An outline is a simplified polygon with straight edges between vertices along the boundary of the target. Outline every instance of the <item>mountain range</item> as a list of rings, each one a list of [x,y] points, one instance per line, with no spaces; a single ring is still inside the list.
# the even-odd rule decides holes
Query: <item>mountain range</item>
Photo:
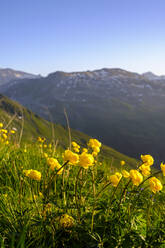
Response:
[[[107,145],[112,147],[127,155],[134,157],[139,158],[140,154],[150,154],[154,156],[157,162],[165,160],[164,146],[165,134],[165,130],[164,126],[165,120],[165,76],[157,76],[150,72],[141,74],[131,72],[117,68],[112,69],[104,68],[99,70],[80,72],[72,72],[70,73],[59,71],[50,74],[46,77],[34,78],[14,79],[7,83],[3,84],[0,88],[0,92],[19,102],[47,120],[51,119],[55,122],[63,125],[66,123],[64,113],[64,109],[66,109],[71,127],[84,132],[91,136],[96,137]]]
[[[15,70],[8,68],[0,68],[0,85],[5,84],[11,81],[11,80],[18,79],[22,79],[26,78],[27,79],[32,78],[30,79],[34,78],[32,79],[37,78],[38,78],[42,77],[40,75],[36,75],[29,73],[24,72]]]

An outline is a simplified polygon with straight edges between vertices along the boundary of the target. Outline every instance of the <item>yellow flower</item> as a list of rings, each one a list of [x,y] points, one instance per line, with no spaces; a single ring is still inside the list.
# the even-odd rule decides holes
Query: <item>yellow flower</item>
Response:
[[[63,155],[64,162],[70,161],[69,162],[74,165],[78,163],[79,159],[79,155],[75,153],[73,153],[73,152],[69,150],[65,150],[64,154]]]
[[[165,164],[161,163],[161,165],[160,166],[163,173],[163,176],[165,176]]]
[[[1,133],[2,132],[7,134],[9,132],[5,129],[1,129]]]
[[[139,168],[141,171],[144,177],[145,176],[149,176],[150,174],[151,169],[150,166],[148,166],[144,164],[142,164]]]
[[[153,177],[149,179],[150,189],[151,189],[153,193],[155,193],[161,190],[162,190],[163,187],[160,181],[161,180],[159,180],[155,177]]]
[[[81,150],[86,153],[88,152],[88,149],[84,148]]]
[[[10,133],[13,134],[16,132],[13,130],[11,130]]]
[[[76,153],[79,153],[79,148],[77,147],[75,147],[73,148]]]
[[[47,162],[50,167],[50,168],[53,172],[56,168],[57,170],[61,168],[61,166],[57,160],[58,159],[52,158],[47,158]],[[62,173],[61,170],[60,172]]]
[[[47,158],[48,158],[48,154],[47,153],[43,153],[44,157]]]
[[[88,146],[94,148],[92,147],[96,147],[100,148],[101,146],[101,142],[100,142],[96,139],[90,139],[88,143]]]
[[[149,166],[153,165],[154,161],[153,157],[150,155],[141,155],[141,159],[146,166]]]
[[[79,157],[79,165],[86,169],[88,169],[88,167],[93,165],[94,161],[94,157],[90,154],[83,152]]]
[[[73,147],[77,147],[80,148],[80,147],[77,143],[73,141],[72,144]]]
[[[125,161],[123,160],[121,161],[120,162],[121,166],[125,165]]]
[[[37,199],[37,195],[36,195],[33,196],[35,201]]]
[[[37,138],[38,142],[44,143],[46,139],[42,137],[39,137]]]
[[[95,157],[99,154],[96,152],[92,152],[92,156]]]
[[[3,132],[2,137],[6,140],[7,139],[7,135],[4,133]]]
[[[100,148],[95,146],[91,148],[93,149],[93,151],[98,154],[100,152]]]
[[[117,187],[117,186],[119,183],[122,177],[122,174],[118,172],[114,173],[116,174],[110,176],[110,180],[113,186],[116,187]]]
[[[22,171],[26,174],[24,175],[30,178],[38,181],[42,180],[41,179],[41,173],[39,171],[30,169],[31,170],[26,170]]]
[[[0,128],[4,127],[3,126],[3,123],[0,123]]]
[[[128,171],[124,170],[122,170],[122,173],[123,177],[128,178],[130,177],[130,173]]]
[[[143,181],[143,177],[141,173],[139,171],[135,170],[130,170],[130,177],[132,180],[133,184],[137,186]]]
[[[43,197],[43,196],[42,192],[39,192],[39,195],[42,199]]]
[[[79,153],[80,146],[75,142],[72,142],[72,145],[75,152]]]
[[[47,148],[47,146],[48,145],[44,144],[44,148]]]
[[[73,226],[74,225],[74,221],[73,217],[69,216],[68,214],[66,214],[62,215],[59,219],[59,222],[62,227],[65,228],[69,228]]]

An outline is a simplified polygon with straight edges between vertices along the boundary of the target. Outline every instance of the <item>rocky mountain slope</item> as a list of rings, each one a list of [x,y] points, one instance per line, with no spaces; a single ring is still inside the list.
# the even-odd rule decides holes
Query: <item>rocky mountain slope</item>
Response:
[[[98,138],[108,145],[128,155],[139,158],[140,154],[149,153],[153,155],[157,161],[165,160],[164,146],[165,134],[165,130],[164,126],[165,120],[165,80],[163,76],[158,79],[149,79],[148,75],[129,72],[121,69],[105,69],[92,71],[67,73],[59,71],[49,74],[46,78],[32,79],[25,79],[12,82],[0,88],[1,92],[18,101],[43,117],[47,119],[51,118],[56,122],[65,124],[64,107],[67,111],[71,127],[79,130]]]
[[[0,68],[0,85],[6,84],[7,83],[11,81],[11,80],[24,79],[22,78],[31,79],[38,78],[42,77],[40,75],[36,75],[24,72],[11,69],[7,68],[4,69]]]

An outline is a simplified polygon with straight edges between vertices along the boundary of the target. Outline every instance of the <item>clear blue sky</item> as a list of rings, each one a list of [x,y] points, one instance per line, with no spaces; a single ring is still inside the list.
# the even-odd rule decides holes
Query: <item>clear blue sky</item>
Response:
[[[74,71],[91,70],[106,67],[111,68],[118,67],[132,71],[140,72],[151,71],[157,74],[165,74],[165,0],[0,0],[0,68],[8,67],[34,73],[40,73],[44,75],[57,70],[70,71]]]

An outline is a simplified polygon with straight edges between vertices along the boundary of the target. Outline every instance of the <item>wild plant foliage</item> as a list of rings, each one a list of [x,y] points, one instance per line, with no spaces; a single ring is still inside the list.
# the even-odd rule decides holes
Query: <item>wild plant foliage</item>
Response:
[[[71,146],[62,152],[59,152],[55,142],[47,143],[46,138],[39,137],[35,144],[24,144],[20,147],[15,141],[14,136],[16,131],[12,129],[8,130],[4,129],[2,123],[0,123],[0,241],[1,247],[30,247],[55,247],[59,248],[66,247],[78,247],[82,248],[105,247],[165,247],[165,193],[164,188],[165,164],[161,163],[160,170],[152,169],[154,162],[152,155],[141,155],[141,162],[130,170],[125,161],[120,161],[120,168],[113,167],[109,168],[107,163],[103,160],[99,161],[99,153],[101,149],[101,143],[95,139],[90,139],[86,147],[82,147],[73,140]]]

